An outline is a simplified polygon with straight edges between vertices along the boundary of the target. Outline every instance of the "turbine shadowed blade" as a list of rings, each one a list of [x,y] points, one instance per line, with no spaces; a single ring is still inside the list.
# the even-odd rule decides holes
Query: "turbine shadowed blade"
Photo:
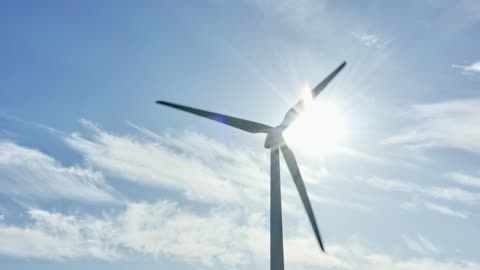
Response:
[[[281,124],[281,126],[289,126],[298,116],[304,109],[304,100],[302,99],[296,103],[285,115],[283,120]],[[315,99],[318,95],[335,77],[345,66],[346,62],[344,61],[329,75],[321,82],[311,91],[312,98]]]
[[[272,127],[267,125],[255,122],[234,117],[207,111],[194,108],[186,106],[164,101],[156,101],[157,104],[161,104],[167,106],[184,111],[212,120],[252,133],[268,133]]]
[[[325,250],[321,238],[312,207],[301,175],[299,169],[297,162],[293,153],[287,145],[285,143],[280,147],[286,161],[288,168],[291,174],[300,196],[315,234],[316,237],[322,251],[325,252]]]

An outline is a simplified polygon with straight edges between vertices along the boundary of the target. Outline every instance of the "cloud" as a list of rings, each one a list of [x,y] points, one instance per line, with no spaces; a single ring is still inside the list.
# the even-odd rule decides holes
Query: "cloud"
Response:
[[[217,261],[225,265],[233,266],[244,263],[249,258],[244,246],[235,248],[236,242],[247,240],[245,233],[257,226],[263,226],[262,219],[255,220],[253,214],[246,225],[239,225],[239,212],[226,210],[214,209],[205,215],[200,215],[189,210],[178,207],[175,203],[167,201],[160,201],[152,204],[144,203],[129,203],[126,209],[116,214],[102,217],[80,216],[74,216],[37,209],[32,209],[28,212],[31,222],[23,227],[15,226],[0,225],[0,254],[16,257],[29,258],[41,258],[55,260],[76,259],[90,257],[105,260],[116,260],[124,257],[132,251],[156,257],[167,256],[195,264],[212,265]]]
[[[28,210],[30,220],[28,224],[15,226],[0,224],[0,255],[24,258],[40,258],[52,260],[75,260],[87,258],[94,258],[102,260],[126,260],[130,255],[141,254],[157,258],[167,256],[171,259],[204,268],[242,268],[247,269],[267,267],[269,258],[269,241],[268,220],[263,214],[218,207],[203,211],[194,211],[170,201],[161,200],[154,203],[137,202],[127,204],[125,209],[99,217],[79,215],[69,215],[37,209]],[[385,253],[375,252],[357,240],[351,240],[343,244],[329,244],[328,255],[321,253],[311,233],[297,229],[292,231],[285,231],[285,258],[286,266],[293,269],[325,268],[330,269],[430,269],[480,269],[478,262],[448,259],[436,260],[428,256],[438,253],[442,249],[420,234],[413,238],[403,237],[407,245],[418,254],[400,259]]]
[[[112,202],[116,200],[112,188],[106,184],[102,174],[91,169],[76,166],[70,167],[63,166],[57,161],[51,157],[37,150],[20,146],[12,142],[6,141],[0,141],[0,192],[12,196],[19,196],[23,198],[58,198],[98,202]]]
[[[457,210],[442,204],[434,203],[430,201],[425,200],[418,198],[415,199],[410,201],[403,202],[400,206],[402,208],[406,210],[419,209],[417,208],[422,207],[428,210],[447,216],[454,217],[462,219],[468,219],[470,215],[470,213],[466,211],[462,210]]]
[[[368,184],[370,186],[384,191],[408,193],[417,198],[417,201],[401,203],[401,207],[405,209],[412,209],[421,204],[427,209],[445,215],[464,219],[468,218],[468,212],[454,210],[446,206],[426,201],[420,198],[425,197],[432,199],[447,201],[469,205],[480,205],[480,193],[472,192],[457,187],[445,186],[431,186],[427,187],[412,183],[400,180],[387,179],[376,176],[372,177],[366,178],[357,177],[357,181]]]
[[[479,62],[475,62],[470,65],[452,65],[453,68],[462,69],[465,74],[471,74],[480,73],[480,60]]]
[[[212,208],[206,211],[196,212],[190,209],[180,207],[174,202],[162,200],[154,203],[129,203],[125,209],[113,214],[100,217],[67,215],[38,209],[29,209],[30,222],[23,226],[8,226],[0,223],[0,255],[24,258],[39,258],[53,260],[92,258],[104,260],[122,260],[131,255],[142,254],[157,258],[164,256],[193,265],[208,267],[219,266],[230,269],[256,262],[267,265],[269,256],[269,233],[267,220],[263,214],[250,212],[246,213],[240,209]],[[332,267],[343,264],[340,259],[323,255],[316,245],[310,233],[290,235],[286,232],[285,245],[289,247],[286,256],[286,263],[292,266],[312,265]],[[299,252],[300,249],[304,250],[308,249],[312,252]]]
[[[180,208],[173,202],[161,201],[154,204],[142,203],[131,203],[127,209],[118,219],[122,227],[119,242],[124,246],[142,253],[158,256],[165,255],[177,258],[195,264],[200,263],[211,267],[215,263],[221,263],[230,267],[234,267],[238,265],[247,263],[250,259],[249,253],[245,246],[237,245],[249,237],[248,232],[264,226],[263,218],[258,219],[255,214],[248,217],[246,223],[241,224],[240,220],[242,216],[238,211],[231,211],[227,209],[212,209],[207,214],[201,215],[185,209]]]
[[[386,48],[389,42],[387,41],[382,40],[379,36],[372,34],[364,32],[363,33],[355,32],[351,32],[352,36],[356,39],[363,43],[365,46],[373,48],[382,49]]]
[[[448,177],[458,183],[469,186],[474,187],[480,187],[480,176],[473,176],[469,175],[459,172],[453,172],[446,175],[448,176]]]
[[[90,258],[105,260],[122,260],[139,254],[159,258],[167,258],[206,268],[241,268],[268,267],[269,249],[269,232],[264,199],[268,197],[268,164],[265,156],[240,148],[232,148],[193,132],[158,134],[129,123],[139,131],[138,135],[116,135],[105,131],[90,122],[82,120],[90,133],[83,136],[76,133],[64,138],[68,145],[80,152],[88,165],[110,176],[116,176],[140,185],[177,190],[194,201],[207,202],[201,207],[184,207],[175,202],[162,200],[154,203],[142,202],[125,202],[123,208],[97,217],[78,214],[74,215],[32,208],[28,213],[30,221],[21,225],[9,225],[8,220],[0,223],[0,246],[9,248],[0,249],[0,254],[23,258],[43,258],[53,260],[64,260]],[[446,260],[440,261],[423,256],[400,259],[384,253],[377,253],[360,244],[342,243],[329,243],[327,255],[320,253],[308,227],[298,224],[299,219],[291,219],[285,230],[285,243],[286,263],[289,268],[300,269],[321,267],[331,269],[367,268],[372,269],[415,269],[420,266],[424,269],[478,269],[478,263],[467,261]],[[426,189],[416,184],[401,183],[397,180],[376,178],[369,179],[368,183],[384,190],[415,191]],[[253,197],[225,198],[225,194],[213,194],[208,188],[221,192],[222,183],[226,181],[236,195]],[[212,178],[202,182],[218,186],[202,186],[193,182],[198,181],[195,170],[207,173],[203,175]],[[285,189],[286,198],[297,195],[295,190]],[[312,201],[324,200],[312,194]],[[192,189],[181,181],[192,183]],[[194,172],[184,172],[185,167]],[[221,207],[213,206],[220,203]]]
[[[402,181],[386,179],[375,176],[364,180],[366,183],[374,187],[382,190],[391,191],[413,192],[419,189],[418,185]]]
[[[77,133],[65,137],[66,143],[73,149],[81,153],[88,164],[110,176],[116,177],[139,185],[163,189],[175,190],[190,200],[212,204],[247,205],[257,208],[266,209],[268,204],[269,188],[269,160],[265,154],[252,151],[246,148],[229,146],[194,132],[174,132],[159,134],[131,123],[127,123],[140,133],[135,135],[121,135],[113,134],[101,129],[94,124],[86,120],[80,122],[87,128],[89,136],[83,136]],[[313,189],[309,189],[311,200],[316,202],[358,209],[366,209],[362,205],[355,203],[346,203],[342,201],[316,195]],[[286,212],[296,209],[291,204],[298,201],[298,194],[294,187],[284,186],[282,192]],[[305,172],[316,178],[323,177],[320,171],[307,168]]]
[[[383,140],[383,144],[393,144],[402,145],[408,148],[418,149],[438,147],[449,148],[454,148],[475,153],[480,153],[480,121],[480,99],[476,98],[464,99],[452,100],[436,103],[414,105],[409,112],[409,116],[416,122],[399,133]]]
[[[8,256],[26,258],[40,258],[54,260],[62,260],[71,258],[88,257],[110,260],[118,257],[115,247],[111,237],[115,229],[112,222],[96,220],[92,218],[79,219],[73,216],[67,216],[38,209],[31,209],[28,213],[32,222],[24,227],[0,224],[0,254]]]
[[[423,235],[417,233],[417,237],[411,238],[407,236],[402,236],[402,237],[406,244],[409,249],[416,252],[424,255],[437,253],[441,250],[429,240],[424,237]]]
[[[336,153],[353,158],[367,161],[381,165],[385,165],[389,162],[384,158],[380,157],[364,152],[355,149],[350,147],[340,147],[342,148],[335,150],[337,151]]]
[[[250,0],[249,2],[255,7],[266,14],[271,15],[276,15],[290,25],[300,29],[312,29],[311,24],[319,20],[319,14],[324,14],[328,4],[328,0],[296,0],[298,1],[286,0],[277,1],[273,0]]]
[[[426,202],[425,205],[425,207],[433,211],[435,211],[441,214],[449,216],[456,217],[463,219],[467,219],[469,217],[469,213],[465,211],[458,211],[446,206],[430,202]]]
[[[480,193],[471,192],[466,190],[461,189],[457,187],[432,187],[424,192],[431,196],[437,198],[447,200],[473,205],[478,205],[480,202]]]
[[[238,204],[247,202],[264,203],[259,194],[268,192],[268,179],[266,157],[247,151],[230,149],[226,146],[197,133],[192,132],[158,135],[143,128],[141,135],[148,131],[148,137],[142,136],[123,136],[112,134],[102,130],[86,120],[82,120],[82,124],[92,132],[91,138],[83,137],[76,133],[64,139],[68,145],[83,155],[88,164],[112,176],[142,185],[179,191],[190,199],[210,203],[219,203]]]

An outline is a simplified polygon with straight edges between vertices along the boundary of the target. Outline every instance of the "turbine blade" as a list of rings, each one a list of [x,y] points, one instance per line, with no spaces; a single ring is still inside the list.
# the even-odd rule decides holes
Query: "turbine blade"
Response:
[[[299,169],[297,162],[293,153],[287,145],[283,144],[281,147],[281,150],[286,161],[289,170],[291,174],[298,191],[301,199],[304,206],[313,229],[318,242],[322,251],[325,252],[325,251],[315,217],[305,186],[301,175]]]
[[[184,111],[206,118],[219,122],[223,124],[227,125],[252,133],[267,133],[272,127],[267,125],[251,121],[238,118],[217,113],[211,112],[190,107],[182,105],[164,101],[157,101],[155,103],[167,106]]]
[[[331,73],[311,91],[312,98],[315,99],[318,95],[336,76],[345,66],[346,62],[344,61]],[[285,115],[283,120],[281,124],[283,126],[289,126],[298,116],[304,109],[304,100],[302,99],[296,103]]]

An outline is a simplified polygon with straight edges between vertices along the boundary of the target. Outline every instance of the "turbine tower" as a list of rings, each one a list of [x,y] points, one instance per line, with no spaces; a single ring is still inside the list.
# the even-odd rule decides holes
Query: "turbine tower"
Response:
[[[250,133],[263,133],[267,134],[264,147],[271,150],[271,165],[270,172],[271,174],[270,193],[270,270],[284,270],[284,264],[281,201],[280,168],[279,153],[282,152],[299,194],[306,211],[321,250],[325,251],[317,225],[314,213],[294,154],[286,144],[283,137],[283,132],[299,115],[304,109],[304,100],[300,100],[286,113],[282,121],[278,126],[274,127],[252,121],[198,109],[165,101],[158,101],[155,103],[160,104],[184,111],[225,124]],[[339,66],[311,91],[312,98],[316,98],[319,93],[323,90],[346,65],[346,62],[342,62]]]

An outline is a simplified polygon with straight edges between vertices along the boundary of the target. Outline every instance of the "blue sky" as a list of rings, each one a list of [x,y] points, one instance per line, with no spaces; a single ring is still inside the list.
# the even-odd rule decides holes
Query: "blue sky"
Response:
[[[305,88],[316,84],[345,59],[349,64],[318,99],[334,105],[341,111],[346,130],[345,138],[327,151],[318,145],[306,147],[299,135],[291,139],[291,146],[299,160],[328,254],[321,254],[284,163],[282,171],[286,266],[291,269],[480,269],[477,247],[480,207],[480,55],[480,1],[401,1],[289,1],[251,0],[232,2],[214,1],[85,1],[78,3],[55,1],[3,1],[0,5],[0,264],[7,269],[134,269],[262,269],[269,266],[268,157],[261,135],[253,135],[153,104],[159,98],[274,125],[282,121],[283,115],[301,96]],[[327,126],[319,115],[318,125],[310,120],[310,130],[292,126],[292,132],[322,134]]]

